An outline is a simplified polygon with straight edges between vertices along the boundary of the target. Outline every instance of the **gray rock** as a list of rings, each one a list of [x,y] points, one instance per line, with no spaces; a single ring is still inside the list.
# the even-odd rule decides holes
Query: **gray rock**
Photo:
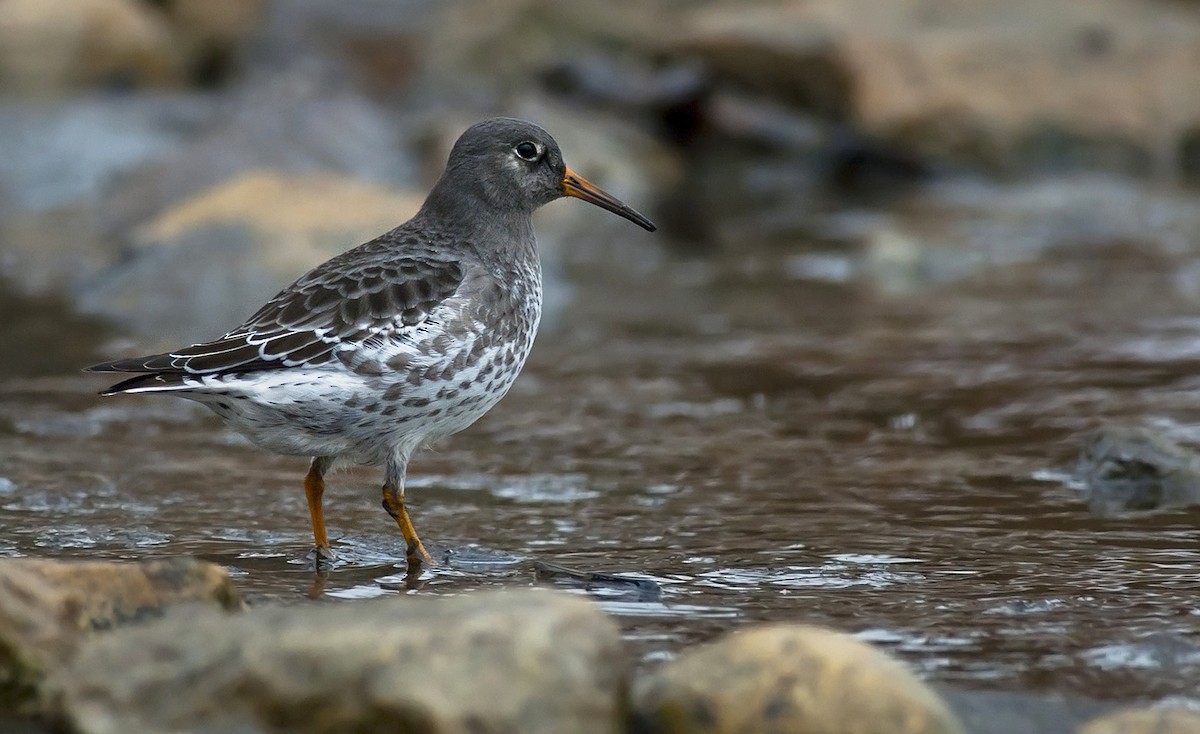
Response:
[[[623,721],[626,660],[618,629],[592,602],[540,590],[474,594],[453,598],[404,597],[328,605],[261,609],[234,619],[215,614],[185,614],[95,640],[54,683],[54,705],[58,718],[74,731],[89,734],[128,732],[373,732],[618,732]]]
[[[1085,498],[1090,509],[1097,514],[1107,517],[1136,512],[1145,512],[1183,507],[1200,503],[1200,455],[1178,445],[1164,435],[1143,427],[1123,425],[1107,425],[1094,430],[1087,439],[1076,466],[1075,477],[1085,485]]]
[[[793,625],[770,625],[736,632],[713,644],[686,652],[636,684],[633,721],[638,732],[681,734],[735,734],[741,732],[827,734],[959,734],[965,731],[943,701],[902,664],[850,635],[816,627]]]
[[[71,659],[84,639],[94,632],[161,615],[169,605],[200,602],[227,610],[240,608],[241,603],[222,567],[188,558],[177,558],[132,564],[109,562],[77,562],[31,559],[5,559],[0,562],[0,712],[14,711],[28,712],[36,708],[38,692],[47,677]]]

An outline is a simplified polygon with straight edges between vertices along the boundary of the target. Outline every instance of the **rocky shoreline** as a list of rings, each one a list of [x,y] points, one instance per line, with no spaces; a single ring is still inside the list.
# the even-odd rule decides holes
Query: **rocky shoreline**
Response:
[[[846,633],[802,624],[773,624],[741,628],[644,672],[628,657],[617,622],[586,597],[538,588],[444,596],[409,594],[370,600],[245,606],[222,567],[186,557],[131,563],[3,559],[0,570],[0,717],[23,717],[31,731],[42,725],[80,734],[131,732],[631,732],[763,732],[960,734],[1008,731],[1101,734],[1198,731],[1200,713],[1172,708],[1128,709],[1082,721],[1112,706],[1012,694],[933,690],[895,659]]]

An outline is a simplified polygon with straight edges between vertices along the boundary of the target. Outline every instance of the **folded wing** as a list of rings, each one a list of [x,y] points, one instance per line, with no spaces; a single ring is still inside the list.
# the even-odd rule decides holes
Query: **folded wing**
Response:
[[[355,262],[352,251],[311,272],[274,297],[242,325],[215,340],[164,353],[112,361],[89,367],[88,371],[144,373],[110,388],[106,394],[141,388],[168,389],[193,376],[219,375],[304,366],[319,366],[335,359],[335,350],[360,344],[368,339],[400,338],[419,327],[439,305],[457,292],[465,277],[460,263],[419,256],[397,257],[382,261],[364,257]]]

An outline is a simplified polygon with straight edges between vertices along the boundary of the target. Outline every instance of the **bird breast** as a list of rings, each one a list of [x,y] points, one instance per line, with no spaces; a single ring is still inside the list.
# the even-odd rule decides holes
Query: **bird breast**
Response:
[[[372,384],[356,397],[357,409],[376,395],[378,416],[394,426],[393,430],[426,443],[466,428],[493,407],[511,387],[529,355],[540,319],[541,305],[540,273],[535,267],[502,279],[493,277],[469,280],[462,296],[449,299],[431,312],[427,320],[373,347],[363,344],[345,363]]]

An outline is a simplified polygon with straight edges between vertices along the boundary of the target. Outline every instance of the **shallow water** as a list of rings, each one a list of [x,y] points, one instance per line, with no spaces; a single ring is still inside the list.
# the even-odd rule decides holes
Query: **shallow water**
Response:
[[[150,397],[96,398],[105,378],[78,375],[99,340],[94,326],[40,303],[6,299],[0,396],[0,555],[135,559],[187,553],[228,565],[252,602],[443,592],[535,584],[535,561],[656,581],[660,598],[607,587],[592,591],[620,619],[641,661],[653,665],[688,644],[753,621],[786,620],[833,625],[896,652],[933,680],[1000,689],[1076,693],[1114,700],[1194,695],[1200,668],[1200,511],[1183,511],[1117,519],[1092,517],[1068,475],[1086,431],[1104,420],[1127,420],[1163,429],[1184,442],[1200,442],[1200,297],[1187,278],[1200,264],[1194,254],[1153,255],[1135,244],[1081,244],[1027,262],[986,264],[958,278],[901,289],[855,272],[858,254],[834,247],[803,252],[768,247],[692,260],[668,258],[635,269],[592,263],[571,274],[575,298],[542,337],[518,385],[490,416],[413,462],[408,496],[415,523],[436,555],[450,552],[451,562],[414,580],[404,576],[402,541],[378,503],[378,472],[358,469],[332,476],[325,509],[342,567],[318,577],[299,562],[312,543],[300,481],[306,461],[263,454],[190,403]],[[28,324],[55,325],[50,336]]]

